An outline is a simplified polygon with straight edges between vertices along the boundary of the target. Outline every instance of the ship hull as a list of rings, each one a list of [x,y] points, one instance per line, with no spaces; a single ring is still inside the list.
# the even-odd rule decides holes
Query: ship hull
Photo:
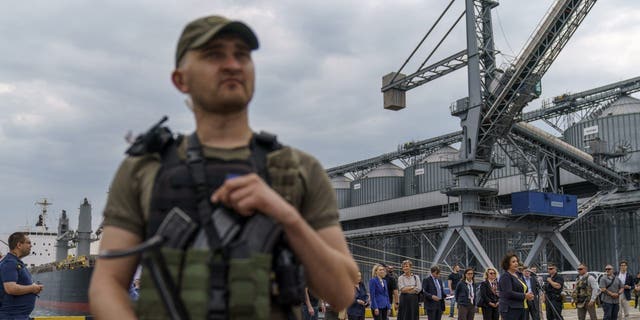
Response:
[[[93,271],[93,267],[80,267],[82,268],[55,270],[33,274],[34,281],[38,281],[45,286],[36,302],[36,309],[33,314],[76,316],[89,315],[88,290],[91,277]]]

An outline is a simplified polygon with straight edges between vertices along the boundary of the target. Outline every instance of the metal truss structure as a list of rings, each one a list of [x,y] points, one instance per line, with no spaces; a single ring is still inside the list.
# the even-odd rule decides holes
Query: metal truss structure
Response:
[[[460,131],[451,133],[432,138],[414,142],[408,142],[403,144],[398,147],[398,151],[388,153],[375,157],[328,169],[327,172],[330,177],[334,177],[347,174],[351,175],[355,179],[361,178],[373,169],[383,164],[398,160],[406,164],[413,162],[411,159],[422,158],[446,146],[459,142],[463,138]]]
[[[596,88],[582,92],[571,94],[564,94],[553,98],[552,100],[544,101],[541,108],[533,111],[522,113],[518,120],[530,122],[537,120],[542,120],[561,133],[573,122],[583,119],[588,120],[595,119],[612,102],[621,96],[640,91],[640,76]],[[579,112],[579,118],[574,118]]]
[[[567,150],[558,144],[541,139],[525,126],[514,135],[510,134],[518,116],[529,102],[539,96],[538,83],[593,6],[596,0],[558,0],[546,14],[544,19],[519,55],[515,63],[503,70],[496,69],[491,10],[498,3],[490,0],[465,0],[466,10],[468,88],[469,96],[458,101],[452,109],[452,114],[460,117],[463,137],[460,153],[460,160],[448,166],[457,181],[457,186],[448,190],[446,194],[459,197],[459,212],[449,214],[449,229],[439,247],[435,262],[439,263],[450,244],[452,234],[457,232],[485,268],[493,264],[475,236],[472,228],[486,228],[499,226],[496,215],[485,215],[476,224],[474,214],[480,212],[480,198],[494,193],[494,189],[483,187],[496,165],[492,161],[493,148],[498,141],[509,135],[511,142],[520,139],[515,145],[536,146],[550,154],[547,172],[553,172],[558,166],[557,160],[581,173],[584,169],[597,172],[600,185],[620,185],[615,173],[593,168],[584,162],[575,161],[583,156]],[[383,77],[384,107],[395,111],[404,108],[406,90],[416,87],[407,85],[393,87],[392,84],[408,83],[423,84],[431,80],[424,77],[417,80],[395,81],[401,71]],[[538,248],[551,241],[576,268],[578,260],[553,224],[548,221],[539,225],[550,230],[540,230],[541,240],[536,240],[534,248]],[[557,174],[550,186],[558,186]],[[412,79],[419,75],[420,71],[412,74]],[[530,224],[526,224],[524,231],[530,229]],[[444,59],[447,64],[452,59]],[[431,69],[436,69],[432,64]]]

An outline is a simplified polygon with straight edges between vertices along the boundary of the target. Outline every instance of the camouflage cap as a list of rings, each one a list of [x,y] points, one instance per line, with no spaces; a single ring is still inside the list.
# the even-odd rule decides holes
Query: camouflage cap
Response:
[[[244,39],[252,50],[258,49],[259,45],[258,40],[255,34],[248,25],[239,21],[230,20],[226,17],[213,15],[200,18],[189,23],[184,29],[179,39],[176,52],[176,68],[180,60],[188,50],[199,48],[221,32],[231,32],[237,34]]]

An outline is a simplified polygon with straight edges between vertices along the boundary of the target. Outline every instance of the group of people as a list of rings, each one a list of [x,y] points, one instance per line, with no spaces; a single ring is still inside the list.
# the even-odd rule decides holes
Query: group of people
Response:
[[[387,320],[393,309],[397,310],[397,320],[419,320],[419,305],[422,301],[429,320],[441,320],[445,309],[445,298],[451,300],[449,317],[453,318],[456,304],[458,309],[457,320],[472,320],[478,308],[482,310],[483,320],[542,320],[542,304],[546,304],[545,319],[550,320],[562,320],[563,304],[567,298],[564,292],[565,280],[559,273],[556,265],[552,263],[547,264],[548,275],[543,279],[535,266],[523,266],[515,254],[507,254],[501,262],[502,274],[493,268],[487,268],[483,274],[483,282],[475,282],[476,270],[469,268],[462,270],[458,264],[454,265],[448,279],[448,288],[452,288],[450,297],[445,294],[445,287],[441,277],[440,267],[436,266],[431,267],[429,276],[421,279],[418,275],[412,272],[412,263],[409,259],[402,262],[402,274],[396,277],[393,273],[393,267],[379,264],[373,266],[370,280],[368,284],[369,292],[360,279],[354,286],[354,296],[353,305],[335,319],[364,320],[365,309],[368,305],[375,320]],[[621,260],[617,273],[610,264],[605,267],[605,274],[596,278],[584,263],[579,265],[575,288],[571,294],[572,304],[576,307],[578,319],[585,320],[588,313],[591,320],[596,320],[596,304],[602,305],[605,320],[616,320],[620,317],[629,318],[630,302],[634,292],[637,308],[640,294],[640,272],[634,277],[627,271],[628,261]]]

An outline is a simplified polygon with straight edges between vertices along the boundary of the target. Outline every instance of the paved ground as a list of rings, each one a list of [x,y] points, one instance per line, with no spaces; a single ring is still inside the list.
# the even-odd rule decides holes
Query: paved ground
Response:
[[[562,315],[565,320],[577,320],[577,311],[574,309],[565,309],[562,311]],[[640,319],[640,312],[637,308],[633,308],[629,315],[629,320],[636,320]],[[602,308],[597,308],[597,319],[603,319],[603,313]],[[457,320],[457,318],[450,318],[447,313],[446,315],[443,315],[442,320]],[[474,320],[482,320],[482,315],[478,313],[475,316]],[[428,318],[425,316],[421,316],[420,319],[425,320]],[[622,316],[617,320],[624,320]],[[394,316],[389,319],[396,319]],[[590,319],[587,314],[587,320]]]

